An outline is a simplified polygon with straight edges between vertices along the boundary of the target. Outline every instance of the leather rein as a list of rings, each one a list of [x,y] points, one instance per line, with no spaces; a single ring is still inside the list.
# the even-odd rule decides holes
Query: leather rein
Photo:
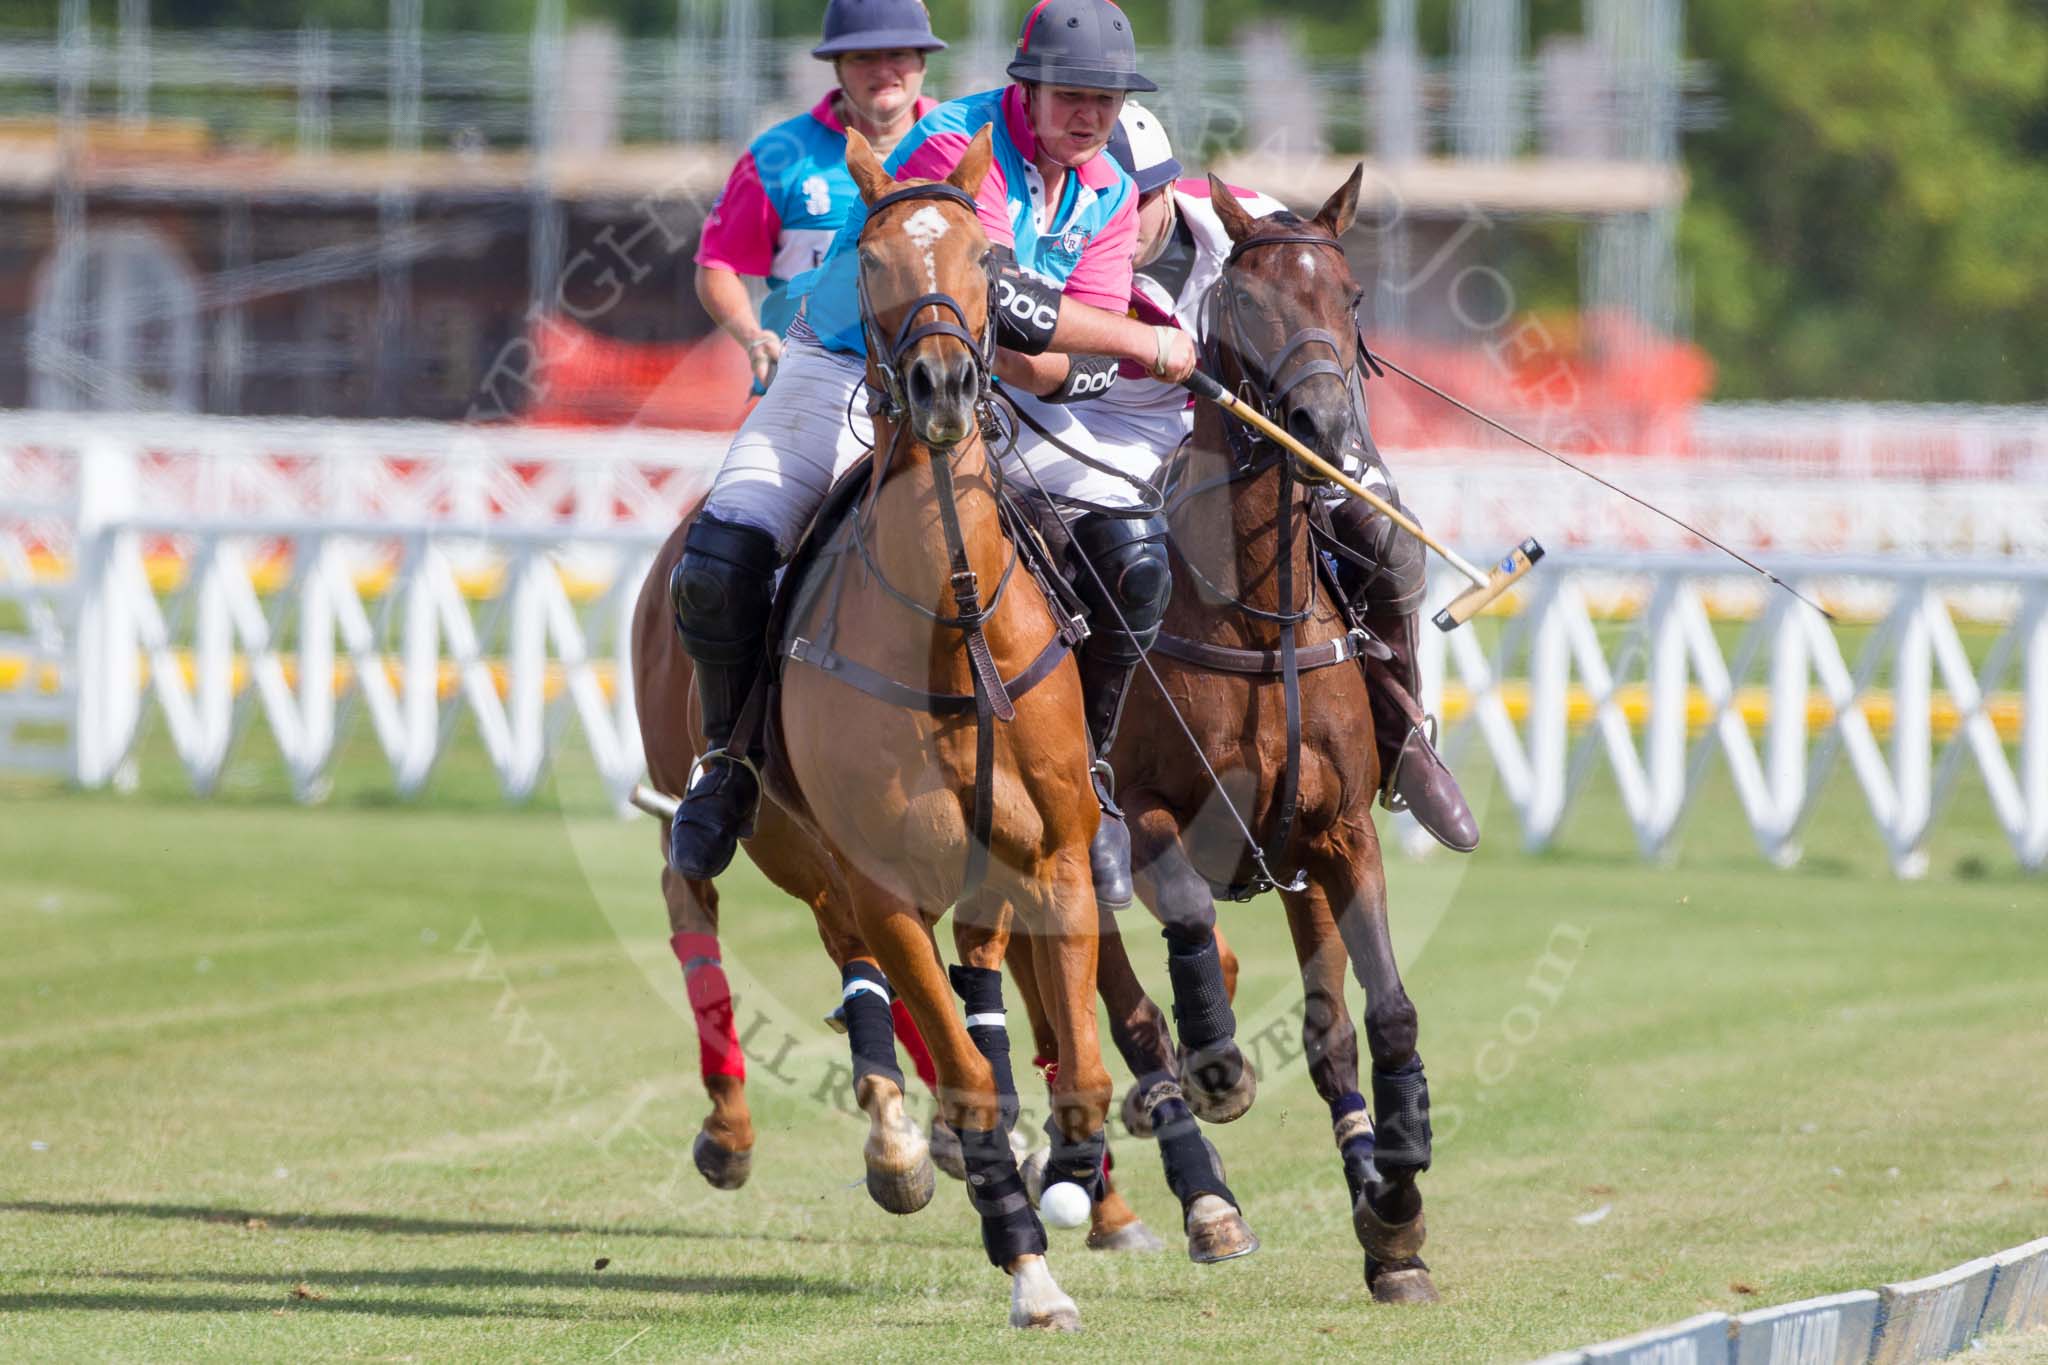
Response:
[[[889,452],[880,457],[862,505],[853,508],[849,533],[869,574],[891,597],[942,628],[960,632],[970,664],[972,693],[936,693],[899,683],[831,649],[839,598],[835,583],[829,616],[816,641],[792,633],[783,654],[885,703],[939,717],[973,714],[976,728],[975,771],[970,836],[960,900],[973,895],[987,875],[994,811],[995,723],[1015,720],[1014,701],[1053,673],[1079,639],[1065,612],[1054,612],[1062,625],[1036,657],[1016,678],[1002,679],[984,631],[1009,585],[1021,555],[1015,546],[984,606],[961,528],[950,451],[926,446],[948,555],[954,614],[944,616],[890,584],[871,551],[868,533],[885,475],[910,433],[901,368],[909,351],[928,336],[951,336],[966,344],[974,358],[977,377],[976,413],[979,426],[991,401],[995,347],[995,282],[990,274],[986,322],[979,338],[970,332],[965,311],[953,296],[935,291],[918,296],[905,311],[886,347],[881,343],[863,266],[856,274],[863,338],[883,385],[870,400],[870,416],[891,422]],[[886,208],[911,200],[948,200],[975,212],[975,198],[949,183],[935,182],[896,189],[868,206],[869,223]],[[988,467],[1001,503],[1001,470],[992,458]],[[937,316],[917,321],[928,310]]]

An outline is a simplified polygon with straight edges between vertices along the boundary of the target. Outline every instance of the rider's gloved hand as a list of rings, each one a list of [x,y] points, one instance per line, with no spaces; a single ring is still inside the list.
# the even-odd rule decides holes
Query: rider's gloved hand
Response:
[[[1180,383],[1192,374],[1199,360],[1192,337],[1183,329],[1156,325],[1154,331],[1158,349],[1150,369],[1154,377],[1172,383]]]

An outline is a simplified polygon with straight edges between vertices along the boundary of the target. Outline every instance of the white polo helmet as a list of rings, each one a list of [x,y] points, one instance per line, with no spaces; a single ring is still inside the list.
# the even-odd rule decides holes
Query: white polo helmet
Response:
[[[1106,150],[1132,177],[1140,195],[1180,178],[1183,169],[1174,152],[1163,122],[1137,101],[1126,98],[1116,130],[1112,134]]]

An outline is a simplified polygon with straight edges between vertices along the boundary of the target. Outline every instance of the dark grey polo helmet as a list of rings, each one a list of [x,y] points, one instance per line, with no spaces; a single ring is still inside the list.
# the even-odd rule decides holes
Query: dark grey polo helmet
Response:
[[[824,18],[822,42],[811,50],[814,57],[828,60],[853,51],[882,51],[894,49],[943,50],[947,45],[932,33],[928,11],[921,0],[830,0]]]
[[[1129,19],[1111,0],[1039,0],[1024,20],[1007,74],[1016,80],[1078,88],[1134,92],[1155,92],[1159,87],[1138,72],[1135,39]]]

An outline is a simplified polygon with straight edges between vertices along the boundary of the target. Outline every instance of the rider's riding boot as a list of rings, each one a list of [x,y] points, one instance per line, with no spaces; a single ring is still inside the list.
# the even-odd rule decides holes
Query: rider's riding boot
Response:
[[[704,514],[692,525],[669,583],[677,630],[693,662],[708,750],[698,761],[671,825],[669,863],[682,877],[708,880],[727,868],[741,839],[751,834],[761,792],[756,735],[743,736],[739,752],[730,751],[735,724],[760,675],[778,551],[773,536],[752,527]]]
[[[1382,772],[1381,803],[1391,810],[1408,809],[1424,829],[1448,848],[1467,853],[1477,846],[1479,829],[1453,777],[1432,745],[1433,722],[1419,705],[1419,612],[1425,592],[1423,547],[1382,514],[1355,500],[1345,498],[1330,505],[1331,524],[1344,548],[1365,562],[1341,561],[1339,577],[1347,598],[1362,624],[1392,651],[1389,660],[1363,656]]]
[[[1365,627],[1392,650],[1393,658],[1381,660],[1367,656],[1365,666],[1382,774],[1381,803],[1389,810],[1407,809],[1421,826],[1442,845],[1459,852],[1473,852],[1479,841],[1478,826],[1454,778],[1432,744],[1434,724],[1418,703],[1419,614],[1411,612],[1403,614],[1366,614]]]
[[[1114,800],[1114,775],[1107,759],[1119,725],[1124,699],[1136,665],[1101,661],[1084,652],[1080,666],[1084,706],[1094,759],[1090,777],[1103,814],[1090,848],[1090,866],[1099,908],[1115,912],[1127,908],[1133,900],[1130,835],[1124,816]]]
[[[1076,565],[1075,587],[1088,609],[1091,633],[1079,660],[1085,712],[1094,756],[1092,776],[1103,816],[1089,853],[1098,906],[1115,912],[1128,906],[1133,898],[1130,837],[1122,813],[1113,800],[1113,776],[1108,763],[1134,668],[1158,636],[1172,588],[1165,548],[1164,517],[1143,518],[1089,513],[1071,525],[1072,550],[1094,567]]]

